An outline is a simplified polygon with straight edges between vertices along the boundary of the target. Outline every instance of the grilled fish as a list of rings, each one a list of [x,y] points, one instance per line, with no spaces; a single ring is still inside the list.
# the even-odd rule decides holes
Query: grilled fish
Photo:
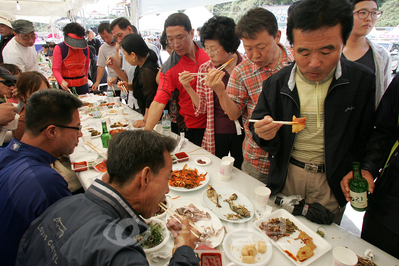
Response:
[[[230,209],[235,212],[241,216],[246,218],[249,217],[250,217],[250,213],[244,206],[240,205],[235,205],[233,202],[233,200],[237,199],[237,195],[234,193],[229,199],[225,199],[224,201],[229,203]]]
[[[208,185],[207,190],[207,197],[214,203],[215,203],[218,208],[221,208],[221,205],[219,203],[219,196],[214,188],[210,185]]]

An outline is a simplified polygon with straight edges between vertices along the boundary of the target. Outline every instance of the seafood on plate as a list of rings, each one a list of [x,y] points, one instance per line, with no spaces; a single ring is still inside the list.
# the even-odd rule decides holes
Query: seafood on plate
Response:
[[[238,214],[228,215],[226,215],[227,219],[232,220],[237,220],[234,218],[247,218],[251,216],[249,211],[244,206],[240,205],[235,205],[233,201],[237,199],[238,197],[236,193],[235,193],[231,195],[229,199],[225,199],[224,201],[228,203],[230,207],[230,209],[236,213]],[[231,219],[228,218],[231,217]]]
[[[211,201],[216,204],[217,207],[220,208],[221,208],[221,205],[219,203],[219,196],[215,189],[210,185],[208,185],[207,190],[207,196],[210,200]]]
[[[294,223],[287,218],[288,219],[282,218],[273,218],[268,221],[261,224],[260,227],[269,237],[275,241],[278,241],[281,237],[288,236],[295,232],[298,228]]]

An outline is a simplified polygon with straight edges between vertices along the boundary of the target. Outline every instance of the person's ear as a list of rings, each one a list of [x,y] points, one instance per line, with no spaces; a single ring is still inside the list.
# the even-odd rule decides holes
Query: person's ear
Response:
[[[150,168],[147,166],[141,170],[141,176],[140,174],[141,182],[141,187],[144,188],[148,187],[148,186],[151,181],[151,177],[152,173]]]
[[[56,126],[52,125],[49,126],[44,130],[46,135],[48,139],[53,140],[55,139],[58,133],[57,129],[56,131]]]

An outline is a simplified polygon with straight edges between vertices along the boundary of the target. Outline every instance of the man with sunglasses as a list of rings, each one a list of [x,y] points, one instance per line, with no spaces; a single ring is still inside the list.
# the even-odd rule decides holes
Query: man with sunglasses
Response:
[[[8,70],[3,67],[0,66],[0,127],[7,125],[7,124],[13,120],[17,111],[17,109],[14,105],[10,103],[6,103],[6,99],[4,99],[4,96],[8,97],[7,98],[12,96],[12,91],[14,88],[17,77],[11,74]]]
[[[38,71],[38,63],[37,54],[34,45],[36,37],[35,30],[32,22],[25,20],[21,19],[12,22],[12,27],[14,31],[14,38],[11,39],[4,48],[2,52],[4,63],[8,63],[13,64],[19,67],[22,72],[29,71]]]
[[[41,90],[32,94],[28,101],[26,109],[26,130],[20,142],[14,138],[0,154],[0,218],[0,236],[0,259],[1,265],[14,265],[19,243],[24,233],[32,221],[45,211],[48,207],[61,198],[71,195],[66,181],[57,171],[50,167],[50,164],[56,161],[58,157],[64,154],[68,155],[72,153],[77,145],[82,134],[78,108],[82,107],[82,102],[74,96],[63,90]]]

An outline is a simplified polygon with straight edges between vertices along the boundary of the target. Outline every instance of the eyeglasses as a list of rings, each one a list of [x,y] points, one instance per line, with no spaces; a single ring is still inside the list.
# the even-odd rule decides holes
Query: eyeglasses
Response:
[[[12,80],[0,80],[0,82],[4,84],[4,85],[8,87],[15,86],[16,82]]]
[[[79,125],[79,127],[75,127],[67,126],[52,124],[54,126],[64,128],[75,129],[73,130],[81,131],[82,127],[82,125]],[[44,130],[49,126],[51,125],[48,125],[38,130],[40,131],[40,132]]]
[[[353,14],[358,13],[359,20],[360,19],[366,19],[370,14],[372,18],[372,19],[376,20],[380,18],[383,12],[379,10],[369,11],[365,9],[363,9],[353,12]]]
[[[185,38],[181,37],[177,37],[176,39],[172,38],[167,38],[166,43],[167,44],[169,44],[171,46],[179,44],[181,44],[187,39],[190,34],[189,32]]]
[[[209,54],[212,55],[216,55],[219,51],[219,49],[207,48],[205,47],[204,49],[209,56]]]
[[[35,34],[27,36],[21,35],[23,34],[17,34],[19,35],[21,39],[25,40],[36,39],[37,37],[37,35]]]

